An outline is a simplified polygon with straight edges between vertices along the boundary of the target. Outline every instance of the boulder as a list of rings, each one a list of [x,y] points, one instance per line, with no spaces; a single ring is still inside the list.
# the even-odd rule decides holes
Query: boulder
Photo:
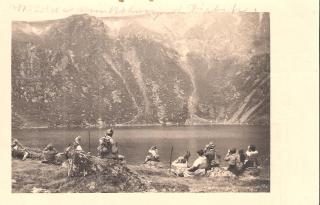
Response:
[[[173,163],[171,167],[171,173],[172,173],[177,176],[183,177],[184,175],[184,173],[188,167],[187,163]]]
[[[73,159],[68,161],[68,170],[69,182],[66,184],[74,183],[75,188],[75,192],[95,192],[99,189],[99,192],[138,192],[145,191],[150,188],[147,182],[142,179],[135,173],[130,170],[122,160],[118,159],[99,158],[94,156],[87,155],[82,153],[75,153]]]
[[[231,172],[222,167],[215,167],[211,169],[212,170],[207,171],[206,175],[211,178],[237,178],[237,176]]]

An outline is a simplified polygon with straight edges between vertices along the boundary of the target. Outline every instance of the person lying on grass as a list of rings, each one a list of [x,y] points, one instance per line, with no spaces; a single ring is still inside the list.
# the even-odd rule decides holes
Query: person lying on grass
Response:
[[[28,151],[17,139],[13,139],[13,141],[11,147],[12,157],[14,158],[23,159],[21,160],[26,160],[26,158],[30,155]]]

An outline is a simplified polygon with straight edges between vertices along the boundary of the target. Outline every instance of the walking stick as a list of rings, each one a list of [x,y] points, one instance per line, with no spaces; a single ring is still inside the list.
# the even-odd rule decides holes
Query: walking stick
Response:
[[[169,171],[171,174],[171,168],[172,160],[173,146],[171,147],[170,158],[170,164]]]
[[[90,130],[88,131],[89,137],[89,153],[90,151]]]

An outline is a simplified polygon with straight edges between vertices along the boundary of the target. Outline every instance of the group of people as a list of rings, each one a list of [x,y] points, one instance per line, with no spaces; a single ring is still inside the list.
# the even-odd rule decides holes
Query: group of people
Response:
[[[82,147],[81,136],[77,136],[74,140],[74,142],[68,145],[65,149],[63,153],[59,153],[55,147],[50,143],[42,150],[43,158],[42,163],[61,164],[64,159],[68,159],[72,158],[73,153],[79,153],[83,154],[85,153]],[[118,146],[116,142],[113,138],[113,129],[108,129],[104,135],[99,140],[99,145],[97,148],[97,153],[98,157],[102,158],[123,159],[123,156],[118,154]],[[12,154],[13,158],[19,158],[25,160],[31,153],[16,139],[14,139],[11,146]],[[87,154],[91,155],[89,152]]]
[[[188,165],[188,160],[191,155],[188,150],[184,155],[177,158],[172,164],[173,168],[178,169],[179,176],[181,174],[181,170],[190,174],[194,173],[198,170],[202,170],[206,171],[211,169],[215,167],[220,167],[221,157],[217,152],[214,144],[211,142],[204,147],[204,148],[197,151],[198,156],[191,166]],[[259,165],[258,160],[258,151],[254,145],[249,145],[247,151],[245,152],[242,150],[236,150],[235,148],[229,149],[224,159],[228,164],[227,170],[231,172],[236,175],[240,174],[248,168],[251,167],[256,167]],[[151,161],[160,162],[159,152],[156,146],[152,146],[148,151],[148,154],[145,159],[144,163]]]
[[[259,165],[258,158],[258,152],[255,146],[256,145],[249,145],[246,152],[244,153],[243,149],[237,150],[235,148],[229,149],[227,155],[226,153],[225,159],[228,163],[228,170],[235,174],[236,175],[241,174],[247,168],[252,167],[256,167]]]
[[[198,156],[191,166],[188,165],[188,160],[191,155],[189,151],[172,162],[172,167],[179,167],[190,173],[196,172],[198,170],[209,170],[215,167],[220,167],[221,157],[217,152],[216,147],[212,141],[203,148],[197,151]],[[258,160],[258,151],[254,145],[249,145],[247,150],[245,153],[242,149],[236,150],[235,148],[229,149],[224,159],[228,164],[227,170],[236,175],[240,174],[249,167],[256,167],[259,165]],[[42,151],[44,159],[42,163],[62,164],[63,159],[71,159],[74,153],[84,154],[85,153],[82,147],[81,136],[75,138],[73,143],[67,146],[63,153],[59,153],[51,143],[46,146]],[[103,137],[99,138],[99,145],[97,148],[97,155],[101,158],[118,159],[122,160],[124,157],[118,154],[119,149],[117,144],[113,137],[113,129],[108,129]],[[30,155],[29,151],[16,139],[14,139],[12,145],[12,156],[24,160]],[[160,155],[157,146],[152,146],[149,150],[144,162],[144,164],[151,161],[156,162],[160,162]]]

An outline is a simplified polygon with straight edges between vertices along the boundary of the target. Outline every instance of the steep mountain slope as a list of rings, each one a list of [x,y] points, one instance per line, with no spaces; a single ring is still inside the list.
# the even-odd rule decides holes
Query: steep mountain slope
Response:
[[[163,14],[155,18],[149,15],[144,16],[101,19],[86,15],[76,15],[65,19],[40,22],[12,22],[12,113],[13,127],[62,126],[105,126],[111,124],[140,124],[169,123],[189,124],[215,122],[264,124],[269,122],[269,23],[267,14],[211,15]],[[229,21],[230,25],[223,26],[223,21]]]

